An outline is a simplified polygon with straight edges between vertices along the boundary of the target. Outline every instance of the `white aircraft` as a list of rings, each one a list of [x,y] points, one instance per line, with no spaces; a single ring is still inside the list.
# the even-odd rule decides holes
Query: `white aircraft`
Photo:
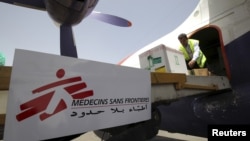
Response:
[[[176,29],[157,40],[147,45],[128,57],[121,61],[119,64],[125,66],[140,68],[139,55],[146,51],[155,47],[161,44],[176,49],[179,47],[178,34],[185,33],[191,38],[199,40],[201,49],[207,58],[208,64],[215,75],[227,76],[230,81],[233,91],[212,95],[201,95],[193,97],[188,97],[172,103],[166,106],[159,106],[162,117],[161,129],[166,130],[170,132],[174,132],[206,137],[208,136],[207,127],[210,124],[238,124],[249,125],[250,123],[249,105],[250,75],[249,54],[250,50],[249,46],[250,42],[250,0],[200,0],[200,1],[189,17]]]

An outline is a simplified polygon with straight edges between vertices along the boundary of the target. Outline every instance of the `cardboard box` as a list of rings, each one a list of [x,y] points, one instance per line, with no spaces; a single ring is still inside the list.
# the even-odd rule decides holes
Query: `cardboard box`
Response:
[[[183,73],[188,74],[185,61],[184,56],[180,51],[164,46],[166,45],[161,44],[139,55],[140,63],[140,67],[144,69],[150,70],[152,72],[160,72],[179,73]]]
[[[209,74],[209,72],[207,68],[204,68],[200,69],[193,69],[193,74],[196,76],[208,76]]]

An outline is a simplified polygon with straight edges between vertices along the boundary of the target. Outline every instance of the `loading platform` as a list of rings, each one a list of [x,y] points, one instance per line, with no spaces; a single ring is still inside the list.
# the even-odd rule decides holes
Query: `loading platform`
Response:
[[[197,76],[189,75],[178,73],[163,73],[151,72],[151,100],[152,104],[157,103],[166,102],[170,102],[174,100],[177,100],[184,97],[190,96],[207,93],[215,92],[223,90],[230,90],[231,88],[230,82],[226,76]],[[0,129],[0,138],[2,138],[3,134],[3,129],[5,121],[5,117],[7,105],[8,92],[9,88],[11,73],[12,67],[8,66],[3,66],[5,67],[0,67]]]
[[[225,76],[198,76],[182,74],[174,73],[161,73],[151,72],[151,102],[153,103],[163,101],[167,101],[176,100],[185,97],[199,94],[210,93],[227,90],[231,90],[231,86],[229,81],[227,77]]]

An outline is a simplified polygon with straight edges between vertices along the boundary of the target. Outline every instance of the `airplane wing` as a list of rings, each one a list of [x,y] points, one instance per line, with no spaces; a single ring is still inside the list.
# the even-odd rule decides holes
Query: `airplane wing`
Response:
[[[39,10],[46,10],[45,5],[43,0],[0,0],[0,2],[2,2],[15,5],[18,6],[26,7],[27,8],[31,8]]]

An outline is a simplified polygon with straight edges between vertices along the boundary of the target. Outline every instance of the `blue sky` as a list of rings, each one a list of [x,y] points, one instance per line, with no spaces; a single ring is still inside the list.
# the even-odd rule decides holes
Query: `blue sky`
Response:
[[[132,23],[132,27],[118,27],[89,18],[84,19],[81,23],[73,27],[74,35],[78,53],[78,58],[109,63],[116,64],[124,58],[157,39],[165,35],[173,30],[183,22],[190,14],[196,6],[199,0],[100,0],[94,11],[97,11],[122,17],[131,21]],[[16,48],[42,52],[51,54],[60,55],[59,29],[48,15],[46,11],[41,11],[7,4],[0,2],[0,14],[1,20],[0,25],[0,51],[4,53],[6,57],[6,66],[11,66],[14,58],[14,52]]]

